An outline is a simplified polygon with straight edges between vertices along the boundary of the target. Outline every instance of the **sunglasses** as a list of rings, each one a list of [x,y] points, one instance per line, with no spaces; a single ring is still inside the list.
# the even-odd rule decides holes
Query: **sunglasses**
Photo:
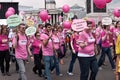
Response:
[[[35,36],[41,36],[39,34]]]
[[[22,29],[27,29],[24,27],[22,27]]]
[[[53,30],[56,31],[58,30]]]

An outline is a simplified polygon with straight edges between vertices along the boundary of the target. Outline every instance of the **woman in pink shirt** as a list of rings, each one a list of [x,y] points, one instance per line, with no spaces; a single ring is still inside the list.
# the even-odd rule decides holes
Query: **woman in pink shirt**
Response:
[[[115,65],[112,59],[112,55],[110,47],[110,38],[111,40],[110,35],[112,35],[112,33],[110,31],[110,25],[104,25],[103,24],[104,28],[101,35],[102,39],[102,50],[101,55],[98,61],[98,66],[101,67],[101,66],[105,60],[105,55],[107,54],[108,57],[111,64],[112,69],[115,70]]]
[[[9,41],[8,37],[8,33],[7,26],[3,26],[5,25],[1,26],[1,30],[0,39],[0,66],[2,75],[5,76],[6,75],[11,76],[11,74],[9,73],[10,63],[9,65],[10,59],[9,47],[8,42],[9,42],[8,39]],[[4,68],[4,65],[6,62],[6,66]],[[5,63],[4,62],[5,59]]]
[[[95,56],[94,48],[95,42],[95,38],[93,37],[91,29],[92,29],[92,22],[88,21],[87,22],[87,27],[85,27],[84,31],[80,32],[79,37],[77,41],[78,46],[79,44],[78,51],[78,57],[80,68],[80,73],[81,71],[80,76],[80,80],[92,80],[96,80],[96,76],[98,71],[98,67],[97,60]],[[91,70],[90,78],[88,79],[89,75],[89,70]]]
[[[40,33],[38,32],[35,33],[35,38],[32,43],[29,44],[28,49],[29,53],[31,53],[32,54],[30,49],[32,48],[32,49],[34,56],[34,62],[35,66],[33,67],[33,71],[36,75],[37,73],[36,71],[38,70],[38,74],[41,78],[42,76],[42,69],[41,71],[42,67],[41,69],[42,66],[41,61],[42,57],[42,53],[40,53],[41,45],[40,37]]]
[[[99,23],[98,21],[98,27],[97,25],[95,36],[96,34],[96,39],[97,51],[97,55],[99,55],[101,51],[101,33],[103,29],[101,20]]]
[[[64,57],[66,52],[65,39],[65,32],[64,34],[62,26],[58,26],[57,29],[58,29],[58,33],[57,34],[60,40],[60,46],[62,53],[60,57],[60,63],[63,64],[64,64],[64,62],[62,58]]]
[[[70,42],[71,40],[70,44],[71,42],[72,54],[71,59],[68,71],[68,73],[67,71],[68,75],[73,76],[71,75],[75,75],[71,72],[73,72],[73,67],[75,62],[77,58],[78,50],[77,40],[79,36],[79,32],[73,31],[75,32],[71,35],[71,39]]]
[[[60,71],[59,64],[59,60],[61,57],[62,53],[60,47],[60,40],[57,34],[58,31],[57,28],[55,28],[51,31],[53,32],[52,38],[54,47],[54,56],[53,57],[54,61],[54,65],[51,70],[52,71],[53,71],[55,67],[56,71],[56,75],[61,76],[62,76],[61,72]]]

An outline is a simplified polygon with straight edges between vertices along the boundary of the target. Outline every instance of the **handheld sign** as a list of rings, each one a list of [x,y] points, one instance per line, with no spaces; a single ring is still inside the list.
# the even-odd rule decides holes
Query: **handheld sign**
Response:
[[[78,32],[84,30],[85,27],[87,27],[87,24],[85,20],[81,19],[77,19],[73,20],[73,21],[71,26],[73,30]]]
[[[28,27],[25,31],[25,33],[27,36],[34,35],[36,32],[36,28],[34,27]]]
[[[20,16],[16,15],[13,15],[7,18],[7,23],[10,28],[13,28],[17,26],[21,23],[22,19],[21,20]]]
[[[7,25],[7,20],[5,19],[0,19],[0,25]]]
[[[106,17],[102,19],[102,25],[111,25],[112,23],[112,19],[108,17]]]
[[[30,19],[27,19],[26,22],[27,25],[30,26],[34,26],[34,21]]]

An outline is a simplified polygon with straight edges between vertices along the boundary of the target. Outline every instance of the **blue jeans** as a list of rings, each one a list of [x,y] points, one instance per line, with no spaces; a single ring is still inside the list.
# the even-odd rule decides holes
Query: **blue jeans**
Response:
[[[24,60],[20,59],[16,59],[19,67],[19,76],[20,80],[27,80],[27,78],[25,74],[25,67]]]
[[[112,69],[115,69],[115,65],[112,59],[112,56],[110,47],[106,48],[103,48],[102,46],[102,52],[98,62],[98,64],[99,68],[103,63],[105,60],[105,58],[106,54],[107,54],[109,61],[111,64]]]
[[[98,67],[97,60],[95,56],[91,57],[78,57],[80,68],[81,73],[80,76],[80,80],[88,80],[89,72],[89,68],[91,71],[91,72],[89,80],[96,80],[96,76],[98,71]]]
[[[69,67],[68,72],[72,72],[73,71],[73,67],[77,57],[77,53],[73,53],[72,51],[72,54],[71,59],[72,57]]]
[[[47,78],[47,80],[52,80],[50,72],[50,70],[53,65],[53,56],[43,56],[45,67],[45,75]]]
[[[57,56],[53,56],[53,61],[54,59],[53,63],[54,61],[54,65],[51,70],[51,71],[55,69],[54,68],[56,69],[56,75],[59,75],[60,73],[59,62],[59,58],[58,60]]]

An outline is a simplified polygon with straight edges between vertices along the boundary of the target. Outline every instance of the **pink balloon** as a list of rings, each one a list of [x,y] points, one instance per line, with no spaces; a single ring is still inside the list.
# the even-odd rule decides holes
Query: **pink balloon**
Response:
[[[5,14],[6,19],[7,18],[12,15],[13,15],[15,14],[11,11],[7,11]]]
[[[68,13],[70,10],[69,4],[68,6],[67,4],[62,7],[63,12]]]
[[[106,0],[107,3],[109,3],[113,0]]]
[[[42,22],[46,22],[46,19],[42,19],[41,18]]]
[[[69,29],[71,28],[71,22],[67,21],[64,21],[63,23],[63,27]]]
[[[101,9],[105,7],[106,5],[106,0],[93,0],[97,8]]]
[[[40,19],[45,22],[48,18],[48,14],[46,10],[42,10],[39,14]]]
[[[48,20],[50,20],[51,16],[52,15],[48,15]]]
[[[118,8],[116,8],[116,10],[115,8],[113,12],[114,16],[119,17],[120,17],[120,9]]]
[[[13,7],[9,7],[8,10],[9,11],[13,11],[11,12],[15,13],[15,9]]]
[[[102,9],[106,6],[104,5],[96,5],[97,8]]]

